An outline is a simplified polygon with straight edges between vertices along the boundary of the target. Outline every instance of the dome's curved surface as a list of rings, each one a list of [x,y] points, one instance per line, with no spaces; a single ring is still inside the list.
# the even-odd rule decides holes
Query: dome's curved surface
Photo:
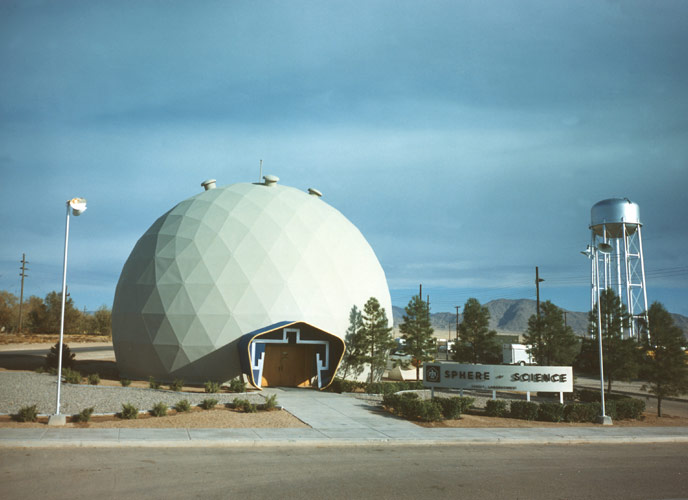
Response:
[[[348,325],[350,308],[355,304],[360,308],[373,295],[386,310],[391,325],[391,303],[385,275],[372,249],[358,229],[338,211],[318,197],[287,186],[259,184],[235,184],[205,191],[180,203],[157,220],[139,240],[125,264],[117,286],[112,312],[113,344],[121,377],[154,377],[164,380],[182,378],[187,381],[228,380],[240,374],[237,346],[241,335],[281,321],[304,321],[343,339]]]

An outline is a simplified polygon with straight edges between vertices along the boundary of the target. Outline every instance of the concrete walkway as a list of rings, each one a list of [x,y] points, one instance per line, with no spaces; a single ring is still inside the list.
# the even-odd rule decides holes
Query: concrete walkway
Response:
[[[380,411],[366,402],[353,396],[299,389],[266,389],[266,393],[276,393],[278,401],[288,411],[312,428],[270,429],[92,429],[60,428],[30,429],[0,429],[0,447],[187,447],[284,446],[432,445],[457,444],[637,443],[688,442],[688,427],[605,427],[601,426],[557,428],[489,428],[474,429],[456,428],[424,428]]]

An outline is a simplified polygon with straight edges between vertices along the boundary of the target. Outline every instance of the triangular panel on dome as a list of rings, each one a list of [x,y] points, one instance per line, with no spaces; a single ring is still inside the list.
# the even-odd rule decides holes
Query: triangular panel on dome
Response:
[[[200,314],[198,317],[204,328],[212,345],[219,346],[220,344],[219,340],[231,332],[231,324],[236,324],[228,315],[222,314]]]
[[[182,342],[182,345],[187,346],[187,345],[202,346],[210,351],[213,347],[204,323],[198,316],[194,316],[190,324],[189,324],[187,333]]]
[[[163,314],[145,314],[143,317],[146,328],[153,344],[175,344],[179,341],[168,317]]]
[[[155,267],[156,281],[157,284],[164,284],[168,285],[173,284],[178,284],[182,282],[182,276],[177,261],[174,257],[165,258],[157,257],[155,261],[156,269]]]
[[[190,333],[190,329],[196,317],[194,314],[170,314],[168,313],[166,317],[173,332],[176,342],[181,344]],[[156,336],[156,343],[164,343],[164,339],[162,342],[158,342],[158,338]]]
[[[229,315],[231,310],[227,304],[225,298],[216,285],[211,284],[204,299],[200,302],[193,301],[196,307],[196,311],[198,315],[207,314],[220,314]]]
[[[161,301],[165,309],[169,308],[172,303],[183,286],[183,283],[179,282],[175,283],[167,284],[163,283],[159,283],[156,288],[160,296]]]
[[[171,344],[169,345],[154,344],[154,351],[160,362],[168,373],[172,371],[172,367],[178,354],[180,350],[180,346]]]
[[[174,359],[170,368],[170,371],[178,370],[188,365],[190,360],[183,346],[179,350],[174,358]]]

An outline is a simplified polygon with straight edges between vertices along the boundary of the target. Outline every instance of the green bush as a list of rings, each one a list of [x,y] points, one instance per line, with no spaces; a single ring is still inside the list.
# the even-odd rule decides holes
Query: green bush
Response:
[[[184,385],[184,381],[180,379],[175,379],[169,386],[170,390],[173,391],[177,392],[182,391]]]
[[[75,422],[85,423],[89,422],[94,411],[94,407],[89,407],[91,408],[86,408],[81,411],[80,413],[76,414],[73,418]]]
[[[59,360],[59,341],[53,346],[52,346],[49,352],[46,356],[45,363],[45,368],[58,368]],[[62,368],[71,368],[75,362],[75,354],[71,352],[69,346],[63,342],[62,347]]]
[[[276,409],[277,405],[276,393],[266,397],[266,399],[263,408],[264,410],[269,411]]]
[[[446,419],[459,419],[461,414],[462,403],[459,397],[443,398],[436,398],[431,399],[441,407],[442,416]]]
[[[62,375],[65,383],[76,384],[81,384],[81,374],[77,371],[73,370],[69,368],[64,368],[62,371]]]
[[[600,403],[595,402],[593,403],[573,403],[565,405],[564,412],[564,420],[567,422],[596,422],[598,417],[601,415],[601,407]]]
[[[415,393],[403,393],[401,394],[387,394],[383,396],[383,405],[394,413],[402,417],[413,420],[428,421],[439,421],[443,420],[443,404],[435,400],[423,400]]]
[[[20,408],[18,412],[11,417],[18,422],[36,422],[38,417],[37,406],[33,405],[31,406],[27,406]]]
[[[335,378],[328,387],[326,391],[340,393],[344,393],[355,392],[359,388],[365,387],[365,383],[356,381],[347,380],[345,379]]]
[[[179,412],[186,412],[190,411],[191,407],[191,406],[188,400],[184,399],[182,400],[181,400],[175,405],[175,409]]]
[[[221,386],[222,385],[218,382],[214,381],[208,381],[204,383],[205,392],[208,393],[216,393],[220,392]]]
[[[628,398],[626,399],[622,399],[615,402],[616,410],[616,418],[621,420],[634,419],[640,419],[646,407],[645,401],[634,398]]]
[[[558,403],[550,402],[545,403],[540,403],[537,414],[537,420],[541,421],[550,422],[561,422],[564,417],[564,405]]]
[[[242,393],[246,392],[246,384],[241,377],[233,379],[232,379],[229,384],[229,391],[235,393]]]
[[[493,417],[506,417],[508,413],[507,406],[507,402],[504,400],[487,400],[486,405],[486,415]]]
[[[592,389],[580,389],[575,391],[575,395],[577,399],[581,402],[601,402],[601,394],[599,389],[594,390]],[[615,401],[628,398],[629,397],[624,395],[611,393],[605,391],[605,403],[610,400]]]
[[[218,404],[218,400],[217,399],[207,398],[209,399],[204,399],[200,404],[199,406],[205,410],[209,410],[213,408]]]
[[[160,382],[156,381],[154,377],[150,376],[152,377],[149,377],[149,388],[152,389],[160,389],[161,385]]]
[[[168,411],[168,407],[165,403],[161,402],[160,402],[156,404],[155,404],[150,412],[152,416],[157,417],[162,417],[166,416]]]
[[[98,373],[92,373],[94,374],[89,374],[87,378],[89,386],[90,385],[99,385],[100,381],[100,378]]]
[[[122,387],[129,387],[131,383],[131,380],[127,379],[120,379],[120,383]]]
[[[512,418],[526,420],[535,420],[538,414],[538,404],[533,402],[527,401],[511,401],[510,405],[510,409],[509,416]]]
[[[365,386],[365,392],[369,394],[388,394],[401,391],[416,390],[420,390],[424,389],[422,381],[413,381],[409,382],[405,381],[399,381],[397,382],[378,382],[370,383]]]
[[[138,417],[139,409],[135,406],[131,404],[127,403],[122,405],[122,410],[119,414],[119,417],[123,419],[137,419]]]
[[[461,406],[460,410],[462,414],[467,412],[466,411],[473,407],[475,400],[475,398],[469,397],[458,397],[459,401],[461,402]]]
[[[248,399],[234,398],[233,403],[233,407],[238,410],[248,413],[256,413],[257,409],[256,405],[251,403]]]

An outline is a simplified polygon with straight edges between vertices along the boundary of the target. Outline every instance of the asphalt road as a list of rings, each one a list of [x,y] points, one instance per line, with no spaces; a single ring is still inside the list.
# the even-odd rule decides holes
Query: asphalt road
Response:
[[[154,448],[122,449],[72,448],[62,449],[0,449],[0,487],[3,499],[46,498],[56,499],[79,498],[249,498],[406,499],[476,498],[485,499],[669,499],[688,498],[688,458],[685,444],[627,445],[500,446],[444,446],[424,447],[402,446],[334,448],[200,448],[196,449]]]

